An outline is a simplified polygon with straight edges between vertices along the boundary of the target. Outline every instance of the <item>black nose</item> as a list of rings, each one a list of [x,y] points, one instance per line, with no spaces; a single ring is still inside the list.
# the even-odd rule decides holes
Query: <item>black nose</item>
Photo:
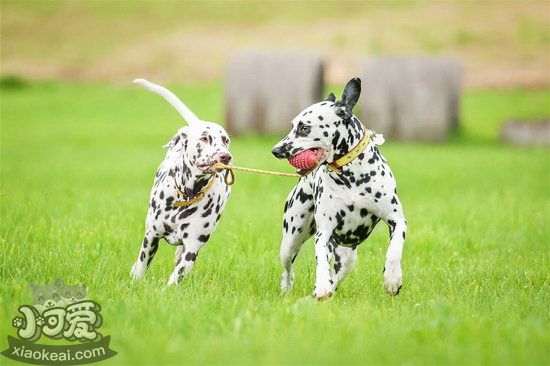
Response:
[[[272,153],[276,158],[281,158],[282,152],[282,146],[279,145],[274,147],[273,146]]]
[[[219,155],[219,161],[224,164],[229,164],[231,162],[232,158],[233,157],[229,154],[227,153],[223,153]]]

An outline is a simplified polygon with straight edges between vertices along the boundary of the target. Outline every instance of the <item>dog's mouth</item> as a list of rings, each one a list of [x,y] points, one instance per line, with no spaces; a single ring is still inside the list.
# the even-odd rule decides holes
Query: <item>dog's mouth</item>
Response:
[[[304,150],[292,156],[288,160],[291,165],[297,169],[297,174],[304,174],[315,167],[321,163],[324,157],[324,149],[319,147]]]
[[[216,163],[212,162],[207,162],[205,163],[199,163],[196,165],[198,169],[202,171],[207,171],[212,172],[216,169],[212,166]]]
[[[212,161],[214,162],[209,162],[199,163],[196,165],[199,170],[206,172],[214,172],[217,170],[216,167],[213,166],[219,162],[215,161]]]

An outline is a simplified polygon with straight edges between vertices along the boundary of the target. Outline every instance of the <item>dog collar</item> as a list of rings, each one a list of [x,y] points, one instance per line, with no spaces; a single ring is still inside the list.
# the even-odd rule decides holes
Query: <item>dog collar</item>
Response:
[[[179,187],[176,181],[174,179],[175,186],[177,193],[183,200],[174,202],[173,205],[174,208],[181,207],[185,207],[202,200],[212,187],[217,177],[217,173],[215,173],[208,182],[195,196],[191,197],[185,195]]]
[[[370,131],[363,128],[364,134],[363,138],[359,142],[359,143],[352,148],[348,153],[332,162],[327,164],[327,169],[332,172],[340,173],[341,167],[351,162],[359,156],[365,149],[368,145],[371,140],[371,135]]]

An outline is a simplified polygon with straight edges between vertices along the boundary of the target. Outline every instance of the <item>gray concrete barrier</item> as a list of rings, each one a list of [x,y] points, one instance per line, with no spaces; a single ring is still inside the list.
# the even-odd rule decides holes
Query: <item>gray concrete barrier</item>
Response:
[[[503,124],[501,128],[501,140],[516,145],[529,145],[550,146],[550,120],[546,119],[546,120],[524,122],[526,121],[510,121]]]
[[[302,109],[322,99],[324,83],[323,76],[323,63],[321,57],[309,54],[293,53],[246,52],[237,55],[230,60],[227,77],[226,94],[226,121],[228,131],[234,134],[249,132],[272,133],[280,134],[288,132],[290,122]]]
[[[457,127],[460,119],[460,101],[462,69],[456,61],[450,58],[440,57],[406,56],[408,57],[374,57],[366,60],[362,66],[363,94],[361,98],[361,120],[370,128],[383,134],[390,139],[401,140],[442,141],[448,136],[450,131]]]

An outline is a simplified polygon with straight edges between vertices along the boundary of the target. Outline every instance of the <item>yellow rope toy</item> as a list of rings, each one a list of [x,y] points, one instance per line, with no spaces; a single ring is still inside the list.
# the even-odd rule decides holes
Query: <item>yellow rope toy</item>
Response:
[[[290,173],[276,172],[264,170],[243,167],[235,166],[229,166],[222,163],[217,163],[213,165],[216,170],[225,170],[224,182],[230,186],[234,184],[235,178],[233,170],[237,170],[254,173],[299,178],[303,176],[295,173]],[[185,200],[174,202],[173,207],[183,207],[188,206],[204,198],[204,197],[212,187],[219,173],[216,171],[208,183],[193,197],[189,197],[182,192],[176,184],[176,190],[179,196]]]
[[[306,176],[317,167],[317,164],[303,174],[278,172],[243,167],[231,165],[231,166],[220,163],[215,163],[212,167],[217,170],[207,184],[193,197],[189,197],[182,192],[176,184],[176,188],[178,195],[184,199],[173,203],[173,207],[183,207],[188,206],[204,198],[204,197],[212,187],[218,175],[218,170],[225,170],[224,182],[229,186],[234,185],[235,179],[234,170],[260,174],[298,178]],[[369,130],[365,130],[364,136],[354,148],[353,148],[345,155],[331,163],[328,164],[329,171],[333,172],[340,173],[341,167],[351,162],[361,154],[370,142],[374,134]],[[375,133],[374,138],[379,137]]]

